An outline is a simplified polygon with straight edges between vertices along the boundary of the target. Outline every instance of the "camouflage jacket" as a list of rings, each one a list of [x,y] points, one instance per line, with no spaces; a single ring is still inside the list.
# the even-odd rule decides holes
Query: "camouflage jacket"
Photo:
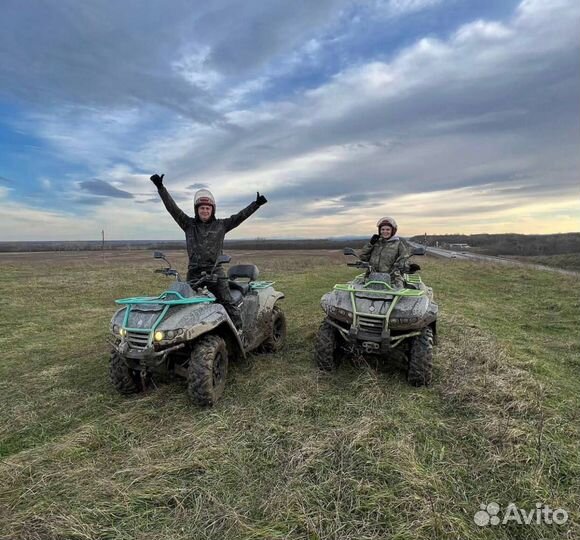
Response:
[[[238,213],[224,219],[217,219],[213,216],[209,221],[204,223],[198,217],[190,217],[179,208],[164,186],[158,190],[165,207],[177,223],[185,231],[187,251],[189,258],[188,269],[190,273],[210,269],[214,265],[217,258],[222,253],[225,234],[238,226],[255,212],[260,207],[255,201]]]
[[[410,252],[406,244],[398,237],[393,237],[389,239],[380,238],[374,245],[369,242],[363,248],[360,254],[360,259],[364,261],[369,262],[375,271],[380,272],[390,273],[395,280],[402,280],[402,276],[405,271],[406,262]]]

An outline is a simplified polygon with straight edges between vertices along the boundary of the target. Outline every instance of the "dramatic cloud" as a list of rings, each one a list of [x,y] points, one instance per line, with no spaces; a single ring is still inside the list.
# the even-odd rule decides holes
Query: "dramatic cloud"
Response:
[[[397,215],[406,233],[425,232],[537,231],[550,232],[580,229],[579,203],[580,79],[578,67],[580,6],[571,0],[492,1],[479,5],[439,0],[248,2],[221,0],[200,6],[179,0],[170,6],[156,0],[81,4],[71,0],[32,2],[25,11],[16,0],[9,0],[0,6],[0,103],[8,111],[0,125],[14,141],[0,175],[28,179],[6,192],[4,204],[53,204],[56,215],[108,220],[121,202],[133,210],[133,220],[115,214],[120,237],[143,237],[135,216],[158,220],[147,234],[168,237],[182,234],[165,214],[149,175],[166,172],[165,184],[185,212],[192,213],[192,190],[209,187],[218,199],[218,213],[231,214],[250,202],[260,190],[270,202],[232,235],[239,236],[320,236],[365,233],[373,229],[377,214]],[[37,171],[25,157],[28,148],[43,148]],[[55,199],[37,198],[38,185],[46,191],[58,189],[63,194]]]
[[[187,189],[194,190],[208,188],[208,185],[203,183],[194,183],[190,185],[185,189]]]
[[[130,108],[144,104],[154,105],[202,123],[221,122],[220,114],[211,106],[213,99],[206,91],[226,77],[254,72],[282,51],[291,50],[311,33],[337,16],[340,6],[348,2],[338,0],[249,2],[242,5],[231,0],[218,0],[205,4],[176,0],[169,7],[166,2],[129,0],[122,2],[107,0],[86,4],[70,0],[30,0],[24,10],[19,0],[5,0],[0,9],[0,78],[3,82],[0,92],[21,101],[42,105],[65,102],[99,107]]]
[[[121,190],[102,180],[96,179],[92,180],[82,181],[78,183],[82,190],[92,194],[105,197],[122,198],[126,199],[129,198],[133,198],[132,194],[126,191]]]

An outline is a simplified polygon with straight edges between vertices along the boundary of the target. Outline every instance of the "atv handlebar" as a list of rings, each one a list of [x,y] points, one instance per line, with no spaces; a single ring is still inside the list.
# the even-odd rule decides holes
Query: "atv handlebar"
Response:
[[[168,277],[173,276],[179,278],[179,274],[176,269],[168,268],[165,268],[161,269],[155,269],[154,272],[162,274]]]
[[[212,273],[208,274],[204,272],[199,279],[194,281],[189,281],[190,286],[194,289],[198,288],[204,284],[216,284],[219,278],[217,274]]]
[[[345,263],[350,267],[367,268],[371,267],[369,263],[364,261],[358,260],[359,261],[349,263]]]
[[[231,260],[231,256],[222,254],[217,257],[217,258],[213,267],[209,273],[205,272],[201,272],[201,277],[197,280],[188,282],[193,289],[198,288],[204,284],[217,284],[219,277],[214,271],[223,264],[228,264]],[[170,267],[155,269],[154,272],[162,274],[168,277],[172,276],[176,277],[177,281],[181,281],[178,271]],[[155,252],[154,258],[165,260],[169,265],[169,262],[161,252]]]

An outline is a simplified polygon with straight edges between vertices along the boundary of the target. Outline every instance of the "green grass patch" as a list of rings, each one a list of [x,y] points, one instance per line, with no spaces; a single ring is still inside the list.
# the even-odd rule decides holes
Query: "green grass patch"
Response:
[[[580,253],[576,252],[577,253],[570,253],[555,255],[538,256],[518,257],[518,259],[524,262],[543,265],[558,268],[579,272],[580,272]]]
[[[283,305],[290,326],[286,349],[274,355],[254,355],[231,369],[224,397],[213,409],[200,409],[188,404],[182,383],[163,384],[155,390],[130,399],[116,395],[108,381],[108,348],[105,341],[115,298],[161,292],[166,281],[150,271],[157,265],[147,259],[135,262],[90,260],[61,269],[55,264],[5,265],[0,284],[5,306],[0,344],[0,405],[3,411],[0,435],[0,538],[45,539],[291,539],[572,538],[580,536],[580,479],[579,279],[540,271],[428,259],[422,261],[424,281],[433,286],[441,312],[434,382],[430,389],[409,388],[401,371],[388,365],[378,370],[345,364],[334,376],[320,375],[312,366],[313,340],[322,317],[320,295],[354,274],[338,256],[303,253],[244,255],[243,262],[256,261],[265,279],[273,279],[286,296]],[[539,502],[566,509],[570,516],[566,525],[502,525],[479,528],[472,519],[482,504],[494,501],[505,507],[510,501],[529,511]]]

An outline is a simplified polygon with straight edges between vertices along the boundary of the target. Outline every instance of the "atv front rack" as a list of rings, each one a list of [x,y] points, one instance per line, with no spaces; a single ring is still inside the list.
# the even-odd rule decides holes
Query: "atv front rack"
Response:
[[[351,282],[344,284],[337,284],[333,287],[336,290],[353,293],[359,292],[367,294],[390,295],[399,297],[403,296],[408,297],[417,297],[425,295],[425,291],[420,289],[409,289],[405,288],[401,289],[396,289],[384,281],[372,280],[363,284],[362,287],[354,287]],[[410,274],[404,274],[404,281],[412,285],[419,285],[422,281],[420,275]],[[359,278],[364,279],[365,273],[356,276],[355,279]],[[369,288],[371,286],[377,286],[377,285],[382,287],[383,289]]]
[[[416,297],[422,296],[426,293],[422,290],[412,289],[395,289],[385,282],[379,281],[369,281],[361,287],[354,287],[351,283],[341,284],[336,284],[333,289],[336,290],[353,293],[362,292],[360,293],[395,296]],[[371,285],[382,285],[385,287],[381,290],[368,288]]]
[[[156,297],[133,297],[115,300],[115,303],[123,305],[149,304],[174,305],[182,305],[215,302],[215,298],[207,297],[185,297],[176,291],[167,291]],[[168,299],[169,295],[174,295],[177,299]]]
[[[334,290],[349,293],[352,309],[352,316],[351,329],[356,328],[361,317],[383,321],[384,326],[383,331],[390,338],[391,346],[397,346],[403,338],[418,335],[415,331],[401,336],[390,337],[389,333],[389,324],[390,318],[399,300],[403,297],[417,297],[424,296],[425,291],[418,289],[396,289],[384,281],[370,280],[360,286],[355,286],[351,283],[341,284],[335,284]],[[363,293],[367,295],[385,296],[392,300],[385,314],[363,313],[357,310],[356,293]],[[418,284],[422,281],[419,276],[405,275],[405,280],[411,284]],[[380,289],[374,288],[369,288],[372,286],[380,286]],[[339,328],[341,332],[347,333],[343,329]]]
[[[172,306],[208,303],[215,302],[215,298],[207,297],[185,297],[176,291],[167,291],[156,297],[134,297],[115,300],[116,304],[126,305],[125,313],[123,318],[122,327],[128,334],[136,334],[147,335],[147,345],[151,346],[155,332],[169,310]],[[151,328],[131,328],[128,324],[132,307],[138,305],[159,305],[163,306],[160,314],[156,319]]]

